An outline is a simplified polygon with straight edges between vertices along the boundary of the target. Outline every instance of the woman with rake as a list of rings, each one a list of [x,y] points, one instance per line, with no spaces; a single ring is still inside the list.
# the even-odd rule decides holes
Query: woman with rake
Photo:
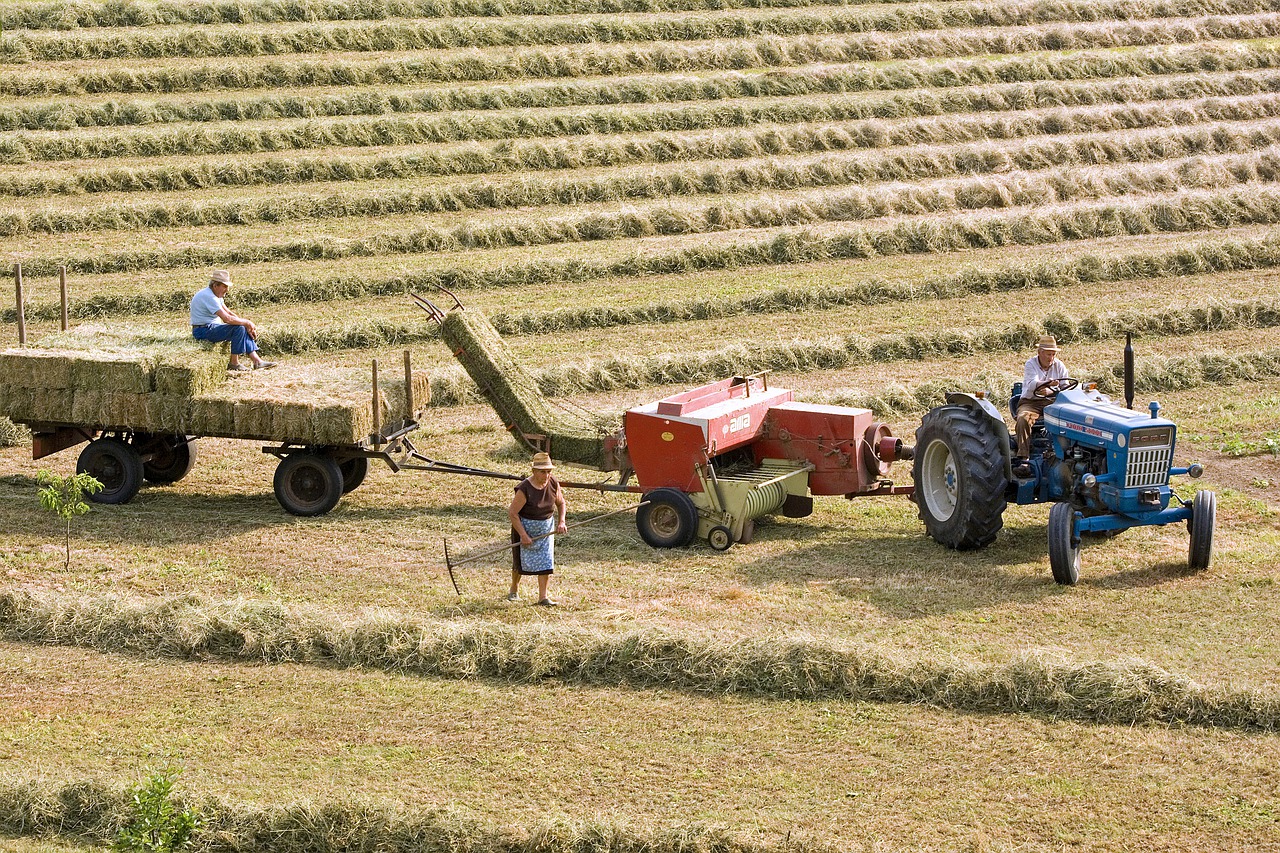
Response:
[[[547,589],[550,577],[554,570],[554,534],[565,534],[567,505],[558,481],[550,474],[554,467],[548,453],[540,452],[533,456],[530,475],[517,485],[508,513],[512,528],[512,543],[519,543],[521,547],[513,548],[513,565],[511,585],[507,600],[519,601],[519,584],[523,575],[537,576],[539,593],[538,605],[554,607],[557,603],[548,597]]]

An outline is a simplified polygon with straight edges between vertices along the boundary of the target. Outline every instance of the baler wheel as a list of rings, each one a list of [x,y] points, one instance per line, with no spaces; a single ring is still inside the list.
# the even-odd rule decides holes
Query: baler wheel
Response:
[[[932,410],[925,415],[916,433],[917,443],[913,466],[918,512],[931,538],[945,546],[961,550],[982,548],[994,541],[1003,524],[1007,483],[999,437],[982,414],[963,406],[944,406]]]
[[[136,450],[124,441],[113,437],[103,437],[90,442],[79,455],[76,468],[78,474],[87,472],[104,485],[102,490],[87,497],[97,503],[115,505],[127,503],[136,496],[142,485],[144,477],[144,468],[142,460]]]
[[[1197,491],[1192,504],[1192,515],[1188,522],[1190,535],[1189,558],[1189,567],[1197,571],[1208,569],[1213,555],[1213,541],[1216,512],[1216,494],[1210,491]]]
[[[305,517],[323,515],[334,508],[342,497],[343,477],[338,462],[329,456],[311,452],[299,451],[283,457],[277,467],[274,479],[274,490],[278,501],[285,510],[294,515]]]
[[[644,495],[642,500],[647,503],[638,510],[636,520],[638,531],[645,542],[654,548],[671,548],[687,546],[696,535],[698,523],[696,507],[686,493],[672,488],[658,488]]]
[[[1047,527],[1049,556],[1051,569],[1055,582],[1062,585],[1073,585],[1077,584],[1080,562],[1080,546],[1078,538],[1073,545],[1073,533],[1075,509],[1070,503],[1058,502],[1051,507]]]
[[[707,540],[709,545],[713,550],[720,551],[726,551],[732,546],[733,542],[732,533],[729,528],[722,525],[717,525],[712,527],[708,533]]]

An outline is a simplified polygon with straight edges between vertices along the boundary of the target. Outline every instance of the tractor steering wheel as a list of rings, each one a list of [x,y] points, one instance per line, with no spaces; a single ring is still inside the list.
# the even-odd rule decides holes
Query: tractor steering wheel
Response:
[[[1081,384],[1077,378],[1065,377],[1057,380],[1049,380],[1038,385],[1033,392],[1033,396],[1050,398],[1055,397],[1058,393],[1076,388]],[[1049,393],[1042,393],[1056,383],[1058,387]]]

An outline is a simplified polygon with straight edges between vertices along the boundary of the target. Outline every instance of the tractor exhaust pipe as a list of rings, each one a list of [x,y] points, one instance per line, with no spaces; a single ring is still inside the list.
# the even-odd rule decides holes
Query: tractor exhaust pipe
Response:
[[[1127,332],[1124,353],[1124,391],[1127,408],[1132,411],[1135,394],[1135,370],[1134,351],[1132,345],[1132,334]]]

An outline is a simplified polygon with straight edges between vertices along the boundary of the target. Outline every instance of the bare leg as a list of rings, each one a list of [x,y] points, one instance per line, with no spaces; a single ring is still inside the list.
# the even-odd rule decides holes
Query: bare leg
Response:
[[[517,570],[513,569],[510,590],[510,595],[517,595],[519,584],[521,577],[520,573]]]
[[[538,574],[537,576],[539,592],[539,601],[547,600],[547,590],[550,577],[550,572]]]

